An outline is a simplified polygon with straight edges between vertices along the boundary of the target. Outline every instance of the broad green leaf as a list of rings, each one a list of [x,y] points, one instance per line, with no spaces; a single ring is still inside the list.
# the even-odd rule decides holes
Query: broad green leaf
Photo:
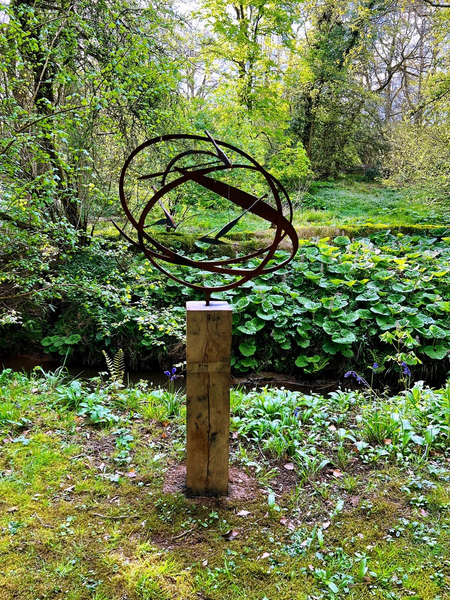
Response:
[[[247,342],[243,342],[239,345],[239,349],[242,354],[247,357],[252,356],[256,351],[256,346],[254,341],[252,340],[251,340]]]
[[[258,309],[257,312],[257,316],[261,319],[266,320],[264,321],[272,320],[276,320],[277,316],[277,313],[273,307],[270,303],[271,302],[263,301],[261,305]]]
[[[433,324],[434,325],[430,325],[429,330],[432,335],[434,338],[443,339],[447,337],[450,333],[438,326]]]
[[[235,310],[240,311],[246,308],[250,303],[250,299],[246,296],[247,297],[241,297],[237,302],[232,305],[232,309]]]
[[[340,332],[336,332],[336,333],[332,335],[332,341],[336,343],[346,344],[350,344],[356,341],[356,337],[352,331],[346,329],[342,329]]]
[[[353,312],[345,313],[338,318],[339,323],[346,325],[348,325],[357,321],[360,317],[357,310]]]
[[[396,328],[396,323],[397,323],[395,319],[385,316],[381,315],[376,317],[376,321],[381,330],[385,331],[391,329]]]
[[[425,324],[425,320],[422,316],[418,315],[411,315],[408,318],[409,325],[415,328],[421,328]]]
[[[322,297],[321,301],[325,308],[329,310],[334,311],[338,310],[348,305],[348,301],[343,298],[339,296],[331,296],[333,297],[323,298]]]
[[[386,316],[391,314],[390,310],[386,305],[381,303],[376,304],[370,308],[370,311],[377,314],[386,315]]]
[[[322,347],[324,351],[324,352],[334,355],[338,353],[342,347],[342,346],[329,340],[325,341]]]
[[[273,305],[276,306],[281,306],[285,303],[285,299],[284,297],[280,295],[276,295],[272,294],[273,295],[268,295],[266,299]]]
[[[340,325],[339,322],[333,321],[328,319],[324,321],[322,326],[325,332],[330,335],[333,335],[342,329]]]
[[[302,368],[308,365],[308,361],[306,356],[304,355],[300,355],[295,361],[295,365],[298,367]]]
[[[439,301],[441,302],[437,302],[437,305],[443,312],[450,313],[450,301]]]
[[[312,301],[308,299],[304,298],[298,298],[298,299],[303,306],[303,307],[312,312],[314,312],[320,308],[322,307],[321,303]]]
[[[374,291],[372,290],[366,290],[366,291],[356,297],[356,301],[360,301],[373,302],[380,299],[379,295]]]
[[[256,317],[242,325],[238,326],[238,330],[248,335],[253,335],[264,327],[265,321]]]
[[[431,358],[441,360],[447,356],[450,352],[450,347],[446,347],[441,345],[435,346],[427,346],[423,348],[423,352]]]
[[[238,363],[238,365],[241,366],[248,368],[256,368],[258,365],[257,361],[253,358],[249,357],[245,357],[247,358],[241,359]]]
[[[304,276],[308,279],[312,281],[316,281],[320,280],[321,276],[322,275],[313,272],[309,270],[308,270],[304,272]]]
[[[351,240],[346,236],[338,236],[333,240],[334,244],[335,244],[339,246],[345,246],[351,243]]]

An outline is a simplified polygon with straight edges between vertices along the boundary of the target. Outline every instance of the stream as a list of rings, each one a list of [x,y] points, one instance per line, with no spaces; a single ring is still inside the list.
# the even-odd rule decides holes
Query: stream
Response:
[[[270,372],[260,372],[262,373],[232,377],[231,382],[233,387],[242,387],[248,390],[255,388],[272,387],[284,388],[293,391],[298,391],[305,394],[316,393],[325,395],[340,388],[339,381],[322,380],[309,382],[298,380],[292,376]],[[0,359],[0,370],[9,368],[14,371],[30,373],[35,367],[39,367],[46,372],[53,372],[61,367],[61,363],[53,360],[48,356],[22,356]],[[135,384],[142,380],[147,381],[151,387],[159,388],[167,385],[168,379],[163,371],[148,370],[144,371],[127,371],[125,375],[125,383]],[[71,365],[66,367],[70,377],[89,379],[98,377],[100,373],[107,372],[106,366],[102,369],[80,365]],[[183,376],[175,380],[175,390],[185,392],[185,380]],[[106,374],[104,379],[109,379]]]

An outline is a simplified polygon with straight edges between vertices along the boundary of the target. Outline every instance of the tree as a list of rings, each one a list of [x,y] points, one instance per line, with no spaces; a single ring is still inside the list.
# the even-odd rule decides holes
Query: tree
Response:
[[[273,1],[275,0],[244,0],[240,2],[230,2],[226,0],[202,0],[200,12],[204,17],[212,35],[205,49],[212,57],[222,60],[227,66],[224,72],[224,77],[232,79],[237,87],[237,97],[240,105],[252,110],[267,99],[267,89],[273,80],[280,78],[282,74],[284,57],[283,50],[290,47],[294,36],[293,28],[298,12],[299,3],[292,0]]]
[[[18,220],[17,212],[30,223],[44,216],[58,223],[65,220],[74,230],[86,231],[90,209],[101,200],[103,207],[112,200],[111,183],[128,148],[136,143],[136,139],[155,129],[164,120],[177,84],[176,63],[163,45],[172,24],[172,17],[168,10],[163,14],[150,4],[145,5],[129,0],[76,0],[71,3],[66,0],[45,1],[13,0],[0,27],[0,51],[2,55],[0,93],[1,114],[0,179],[4,194],[0,208],[4,218]]]
[[[365,131],[376,127],[376,99],[365,84],[363,76],[370,46],[376,35],[375,25],[386,9],[386,2],[368,0],[356,2],[325,0],[321,2],[308,2],[304,22],[309,24],[298,43],[295,54],[292,58],[286,81],[292,109],[292,129],[301,141],[316,172],[326,175],[361,163],[363,156],[378,152],[377,143],[370,148],[373,135],[365,135]]]

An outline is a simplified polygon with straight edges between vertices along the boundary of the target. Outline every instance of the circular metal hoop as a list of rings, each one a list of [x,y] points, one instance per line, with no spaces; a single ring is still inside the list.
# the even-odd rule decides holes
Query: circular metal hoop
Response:
[[[137,243],[121,231],[129,241],[138,246],[154,266],[167,276],[181,284],[206,293],[207,297],[213,292],[227,291],[240,285],[259,275],[273,272],[285,266],[296,254],[298,247],[298,238],[292,223],[293,213],[288,194],[280,182],[245,152],[225,142],[215,140],[207,133],[207,137],[188,134],[170,134],[151,139],[138,146],[128,157],[121,172],[119,187],[120,198],[123,209],[129,221],[137,233],[138,239]],[[257,216],[272,224],[275,229],[274,239],[270,245],[242,257],[211,260],[196,260],[177,253],[160,242],[145,230],[146,219],[156,205],[162,205],[161,200],[167,193],[182,186],[188,182],[192,182],[228,200],[243,210],[242,214],[249,213]],[[154,194],[146,204],[138,219],[133,215],[128,204],[125,190],[127,177],[133,161],[138,154],[154,145],[173,142],[177,140],[188,140],[205,142],[212,147],[207,150],[191,149],[181,152],[169,161],[164,171],[153,175],[145,175],[138,179],[146,179],[157,176],[161,177],[161,189],[153,188]],[[260,174],[264,179],[275,203],[275,207],[263,201],[264,196],[259,198],[247,192],[216,179],[210,175],[234,169],[247,169]],[[161,266],[160,261],[229,276],[234,276],[238,279],[231,283],[210,287],[186,281]],[[176,166],[183,157],[196,155],[211,157],[220,164],[206,163],[195,168]],[[287,237],[291,240],[291,251],[288,257],[276,265],[269,265],[279,245]],[[243,164],[232,164],[225,153],[224,149],[232,151],[247,162]],[[260,257],[260,263],[253,269],[244,268],[240,265],[251,259]],[[283,203],[287,205],[288,217],[283,216]],[[220,231],[230,230],[232,226],[231,222]],[[169,224],[172,216],[164,209]],[[167,183],[169,174],[177,176]]]

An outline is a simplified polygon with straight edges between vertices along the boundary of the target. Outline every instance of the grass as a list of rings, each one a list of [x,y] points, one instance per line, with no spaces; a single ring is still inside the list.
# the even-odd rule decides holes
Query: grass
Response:
[[[341,391],[325,397],[272,390],[232,393],[232,430],[231,467],[253,486],[246,496],[232,499],[192,499],[163,487],[184,457],[184,399],[165,390],[150,390],[143,383],[128,389],[94,380],[82,382],[77,395],[62,370],[55,376],[34,372],[30,377],[5,371],[0,376],[1,401],[0,426],[0,588],[5,599],[37,600],[56,598],[76,600],[263,599],[416,598],[427,600],[450,597],[450,508],[447,405],[450,389],[430,390],[420,385],[394,398],[379,398],[357,392]],[[82,406],[88,396],[92,406],[101,405],[110,411],[82,413]],[[413,431],[416,438],[405,441],[404,432]],[[440,430],[425,439],[431,425]],[[383,438],[383,427],[389,427],[390,438]],[[94,421],[98,414],[104,414],[103,422]],[[383,418],[373,419],[375,408]]]
[[[445,199],[432,197],[424,191],[407,189],[394,189],[380,182],[366,182],[361,178],[348,176],[337,180],[314,182],[307,193],[299,200],[292,199],[294,206],[294,224],[300,237],[305,238],[316,236],[322,237],[339,235],[340,231],[352,236],[363,235],[385,228],[404,231],[423,230],[428,228],[450,226],[450,210]],[[210,231],[220,229],[224,224],[240,215],[242,211],[223,208],[219,211],[202,211],[195,219],[190,219],[175,233],[164,234],[165,227],[154,228],[157,236],[162,242],[192,250],[198,237]],[[259,218],[247,213],[224,239],[243,244],[250,243],[247,233],[257,234],[265,240],[268,233],[267,225]],[[96,228],[96,234],[116,239],[119,233],[109,222],[101,221]],[[259,246],[261,240],[255,239],[253,245]]]
[[[430,226],[442,226],[450,224],[450,211],[443,200],[427,196],[424,192],[410,190],[394,189],[380,183],[369,183],[350,177],[341,180],[325,182],[314,182],[303,201],[303,205],[297,213],[296,223],[300,226],[316,225],[323,225],[341,227],[356,227],[369,224],[373,226],[380,225],[387,225],[394,229],[401,227],[417,225]]]

